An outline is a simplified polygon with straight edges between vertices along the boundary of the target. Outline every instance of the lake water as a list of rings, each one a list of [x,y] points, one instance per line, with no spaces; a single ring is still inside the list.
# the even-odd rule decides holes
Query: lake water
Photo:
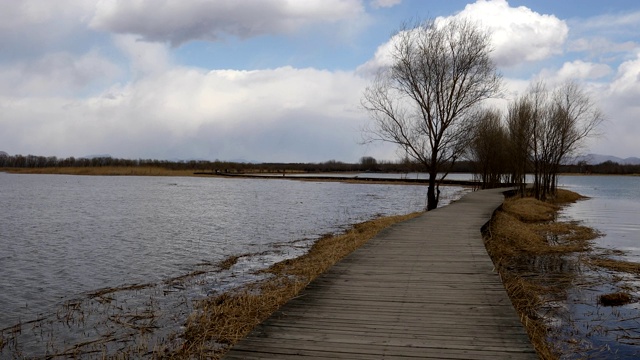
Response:
[[[159,344],[170,341],[169,335],[180,331],[185,319],[193,310],[193,300],[259,280],[255,272],[283,259],[299,256],[321,235],[345,230],[353,224],[381,215],[404,214],[424,208],[426,187],[417,186],[249,179],[155,177],[121,177],[0,174],[0,358],[67,353],[79,342],[91,343],[97,357],[125,350],[133,357],[143,356]],[[590,197],[563,209],[562,217],[584,222],[606,234],[594,242],[597,247],[626,250],[625,259],[640,262],[640,177],[600,176],[561,176],[559,185]],[[597,305],[597,295],[615,288],[613,280],[604,285],[575,285],[562,305],[576,328],[564,341],[586,341],[593,351],[573,354],[577,357],[598,357],[602,348],[613,349],[607,353],[635,357],[638,353],[634,338],[640,338],[638,319],[621,324],[610,319],[634,318],[640,310],[637,303],[617,308],[605,308]],[[467,190],[458,187],[442,187],[443,206]],[[228,270],[219,269],[217,263],[233,255],[242,255],[237,264]],[[469,179],[471,175],[455,174],[460,179]],[[626,284],[635,280],[626,276]],[[93,351],[86,345],[82,351]]]
[[[424,186],[306,182],[276,179],[237,179],[215,178],[68,176],[62,175],[21,175],[0,173],[0,310],[0,326],[4,347],[0,354],[42,355],[67,351],[74,343],[92,341],[100,351],[119,351],[116,345],[102,345],[109,339],[127,338],[143,329],[155,329],[156,337],[136,346],[150,350],[173,332],[177,332],[192,309],[192,300],[257,280],[254,270],[263,269],[278,261],[302,255],[315,240],[324,234],[342,231],[354,224],[379,216],[411,213],[424,208],[426,191]],[[442,206],[459,197],[468,189],[456,187],[442,187]],[[230,270],[221,270],[216,264],[236,254],[242,256],[239,262]],[[114,325],[123,323],[133,328],[113,330]],[[141,318],[149,323],[140,324]]]
[[[640,359],[640,279],[638,275],[618,272],[590,266],[583,261],[590,255],[567,256],[568,261],[561,262],[563,269],[573,271],[573,278],[565,290],[564,299],[553,304],[552,312],[557,314],[553,325],[556,330],[553,341],[566,349],[562,358],[573,359],[596,358],[627,359]],[[592,255],[600,254],[616,259],[640,263],[640,176],[562,176],[559,180],[559,185],[591,198],[577,202],[565,208],[560,215],[566,219],[582,221],[586,225],[600,231],[604,235],[595,240]],[[598,300],[602,294],[625,292],[631,294],[633,301],[628,305],[610,307],[601,305]],[[571,263],[580,265],[566,265]]]
[[[640,176],[561,176],[558,185],[591,198],[585,201],[580,201],[566,208],[564,212],[567,216],[584,221],[586,225],[600,230],[604,236],[596,240],[597,246],[625,251],[629,260],[640,262]]]

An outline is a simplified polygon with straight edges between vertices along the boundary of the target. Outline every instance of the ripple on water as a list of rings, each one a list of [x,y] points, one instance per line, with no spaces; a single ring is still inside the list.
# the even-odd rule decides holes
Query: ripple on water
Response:
[[[97,347],[108,337],[125,337],[142,331],[141,319],[129,316],[142,311],[153,312],[153,336],[147,335],[147,348],[179,328],[191,311],[193,300],[213,292],[224,291],[259,278],[252,272],[280,260],[302,254],[312,242],[323,234],[344,230],[352,224],[370,219],[377,215],[403,214],[423,209],[426,189],[421,186],[303,182],[280,180],[75,176],[53,175],[16,175],[0,173],[0,197],[3,207],[0,235],[1,260],[0,329],[44,316],[45,320],[33,324],[19,336],[24,349],[36,349],[35,344],[47,343],[37,336],[48,331],[61,340],[56,346],[63,348],[78,339],[95,338]],[[244,257],[230,270],[221,271],[215,266],[230,255],[255,254]],[[136,284],[150,284],[142,288],[128,288],[97,297],[89,295],[98,289],[123,287]],[[443,187],[443,203],[460,196],[461,187]],[[202,272],[178,282],[165,282],[195,271]],[[113,335],[114,324],[120,326]]]

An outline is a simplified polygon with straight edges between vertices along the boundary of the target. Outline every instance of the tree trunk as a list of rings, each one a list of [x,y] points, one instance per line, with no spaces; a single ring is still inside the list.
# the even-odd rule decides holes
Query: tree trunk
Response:
[[[430,172],[429,175],[429,182],[427,196],[427,211],[429,211],[437,208],[439,198],[436,193],[436,185],[437,173],[434,173]]]

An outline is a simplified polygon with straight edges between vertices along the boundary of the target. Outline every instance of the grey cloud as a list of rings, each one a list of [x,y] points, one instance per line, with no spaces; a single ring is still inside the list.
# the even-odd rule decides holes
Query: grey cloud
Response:
[[[360,0],[291,1],[271,0],[170,1],[166,0],[142,0],[137,2],[125,1],[109,1],[100,3],[91,22],[92,28],[117,33],[138,35],[145,41],[168,42],[175,46],[193,40],[217,41],[229,36],[246,38],[269,34],[291,33],[305,26],[323,22],[334,22],[355,17],[364,11]]]
[[[374,8],[379,8],[392,7],[398,5],[403,1],[401,0],[374,0],[372,1],[371,2],[371,6]]]
[[[356,161],[361,156],[364,149],[358,145],[355,140],[358,135],[355,124],[346,124],[342,121],[325,115],[304,111],[288,113],[269,127],[250,129],[239,127],[224,129],[212,123],[202,125],[195,137],[183,140],[176,150],[192,147],[196,147],[199,153],[210,159],[242,159],[248,161],[273,162],[320,162],[334,159],[344,161]]]
[[[83,44],[89,43],[95,40],[95,34],[86,30],[86,21],[94,10],[94,1],[88,0],[61,0],[51,1],[29,0],[3,1],[0,13],[0,46],[3,50],[0,54],[0,61],[13,61],[36,57],[51,51],[71,50],[81,48]]]
[[[177,158],[236,159],[267,161],[325,161],[331,159],[355,162],[367,150],[358,145],[359,130],[367,119],[366,113],[355,112],[364,83],[362,79],[350,73],[286,67],[271,70],[251,71],[202,71],[186,68],[178,68],[159,74],[151,74],[140,80],[121,86],[113,86],[102,95],[84,99],[64,98],[55,96],[26,98],[19,102],[0,96],[0,106],[3,110],[0,127],[8,131],[0,133],[0,143],[5,144],[5,150],[12,153],[32,153],[61,156],[107,153],[117,157],[171,159]]]
[[[0,94],[30,96],[71,94],[75,92],[88,90],[93,86],[106,85],[121,73],[118,67],[94,50],[80,56],[64,52],[52,53],[33,60],[26,60],[13,65],[0,68]]]

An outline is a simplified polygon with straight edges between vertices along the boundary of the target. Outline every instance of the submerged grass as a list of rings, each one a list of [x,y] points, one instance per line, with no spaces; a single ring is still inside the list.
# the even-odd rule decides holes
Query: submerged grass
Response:
[[[558,357],[558,351],[548,341],[548,325],[544,317],[540,313],[540,308],[561,289],[562,284],[570,283],[572,274],[568,273],[564,275],[568,279],[554,277],[555,284],[532,280],[530,265],[532,259],[585,251],[590,248],[590,241],[599,235],[596,231],[575,222],[560,222],[556,220],[558,210],[564,205],[582,198],[579,194],[560,189],[556,197],[546,203],[529,197],[505,199],[502,207],[496,212],[486,232],[485,241],[488,252],[501,276],[506,289],[539,356],[544,359],[554,359]]]
[[[588,263],[595,266],[619,272],[634,274],[640,274],[640,263],[632,262],[621,260],[612,259],[607,257],[602,256],[600,257],[593,257],[588,260]]]
[[[625,292],[615,292],[617,293],[605,294],[599,296],[599,303],[604,306],[619,306],[624,305],[630,303],[632,299],[631,295]]]
[[[257,325],[266,319],[281,306],[294,297],[314,279],[350,253],[364,244],[382,230],[396,223],[408,220],[422,214],[418,212],[412,214],[379,218],[355,225],[351,230],[337,236],[327,235],[318,240],[306,254],[294,259],[286,260],[275,264],[263,271],[272,275],[266,280],[248,286],[234,293],[225,293],[202,300],[196,306],[198,310],[188,319],[183,337],[183,346],[177,350],[163,355],[174,358],[200,358],[219,359],[235,343],[244,337]]]

